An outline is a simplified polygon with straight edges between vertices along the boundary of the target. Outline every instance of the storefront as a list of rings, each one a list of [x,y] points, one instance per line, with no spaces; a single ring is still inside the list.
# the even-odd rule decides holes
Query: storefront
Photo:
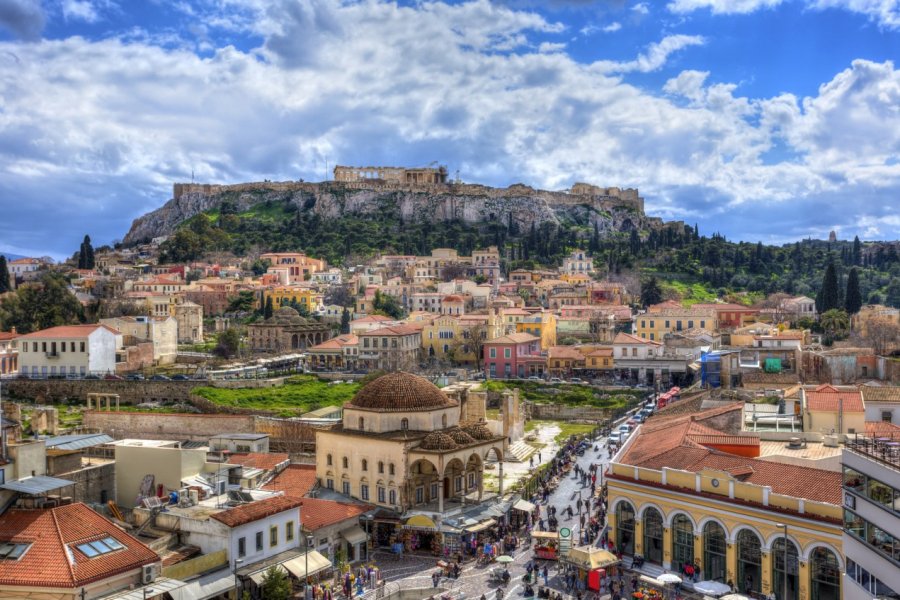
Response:
[[[403,546],[403,551],[408,552],[430,553],[439,557],[443,552],[442,540],[443,536],[432,519],[424,515],[415,515],[408,518],[402,527],[402,532],[400,542]]]
[[[519,499],[512,505],[512,509],[509,514],[509,524],[512,529],[517,530],[530,525],[534,522],[534,517],[536,506],[532,503],[523,499]]]
[[[581,546],[569,550],[560,560],[561,568],[565,570],[568,576],[573,578],[579,589],[586,589],[598,592],[601,588],[602,582],[607,578],[617,575],[620,562],[618,558],[609,551],[589,546]]]

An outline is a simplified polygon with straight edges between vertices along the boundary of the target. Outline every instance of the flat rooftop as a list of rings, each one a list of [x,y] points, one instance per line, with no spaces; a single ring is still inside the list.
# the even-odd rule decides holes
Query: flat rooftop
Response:
[[[796,449],[788,448],[787,441],[760,441],[760,459],[775,462],[816,468],[834,471],[839,471],[842,451],[842,447],[829,447],[819,442],[807,442],[805,447]]]

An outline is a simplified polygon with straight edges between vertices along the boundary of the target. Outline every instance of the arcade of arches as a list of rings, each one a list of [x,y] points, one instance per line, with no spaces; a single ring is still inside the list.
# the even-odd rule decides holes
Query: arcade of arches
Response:
[[[739,591],[766,595],[773,592],[778,600],[840,600],[842,596],[840,583],[842,563],[835,548],[827,543],[813,539],[802,544],[789,532],[785,553],[785,539],[781,529],[774,529],[774,520],[763,533],[745,525],[734,525],[731,530],[721,521],[706,516],[698,525],[687,511],[672,510],[668,514],[656,506],[645,504],[637,509],[629,500],[618,499],[610,512],[610,538],[624,555],[642,555],[646,561],[680,573],[686,561],[700,566],[700,579],[725,582],[732,581]]]

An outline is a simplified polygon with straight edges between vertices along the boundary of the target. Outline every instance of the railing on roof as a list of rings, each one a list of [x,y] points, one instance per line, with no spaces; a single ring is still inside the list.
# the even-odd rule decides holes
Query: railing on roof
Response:
[[[855,434],[852,438],[848,436],[846,443],[846,447],[851,450],[896,468],[900,468],[900,433],[887,433],[874,437],[865,435]]]

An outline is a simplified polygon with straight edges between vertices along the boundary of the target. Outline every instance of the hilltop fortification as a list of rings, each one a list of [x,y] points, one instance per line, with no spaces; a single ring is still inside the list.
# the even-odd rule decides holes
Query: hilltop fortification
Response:
[[[244,183],[227,185],[183,183],[173,184],[173,198],[162,207],[135,220],[124,241],[128,245],[171,234],[180,223],[204,211],[214,209],[227,200],[239,211],[246,211],[259,202],[284,201],[293,203],[303,210],[313,210],[323,218],[334,217],[349,213],[365,214],[383,210],[385,203],[396,204],[402,218],[435,221],[458,219],[469,223],[513,220],[523,229],[546,221],[596,224],[601,231],[620,231],[660,225],[659,219],[648,219],[644,214],[644,202],[636,189],[604,188],[579,182],[566,191],[539,190],[518,183],[504,188],[448,181],[446,168],[362,167],[339,166],[334,168],[335,180],[317,183],[297,181]]]

